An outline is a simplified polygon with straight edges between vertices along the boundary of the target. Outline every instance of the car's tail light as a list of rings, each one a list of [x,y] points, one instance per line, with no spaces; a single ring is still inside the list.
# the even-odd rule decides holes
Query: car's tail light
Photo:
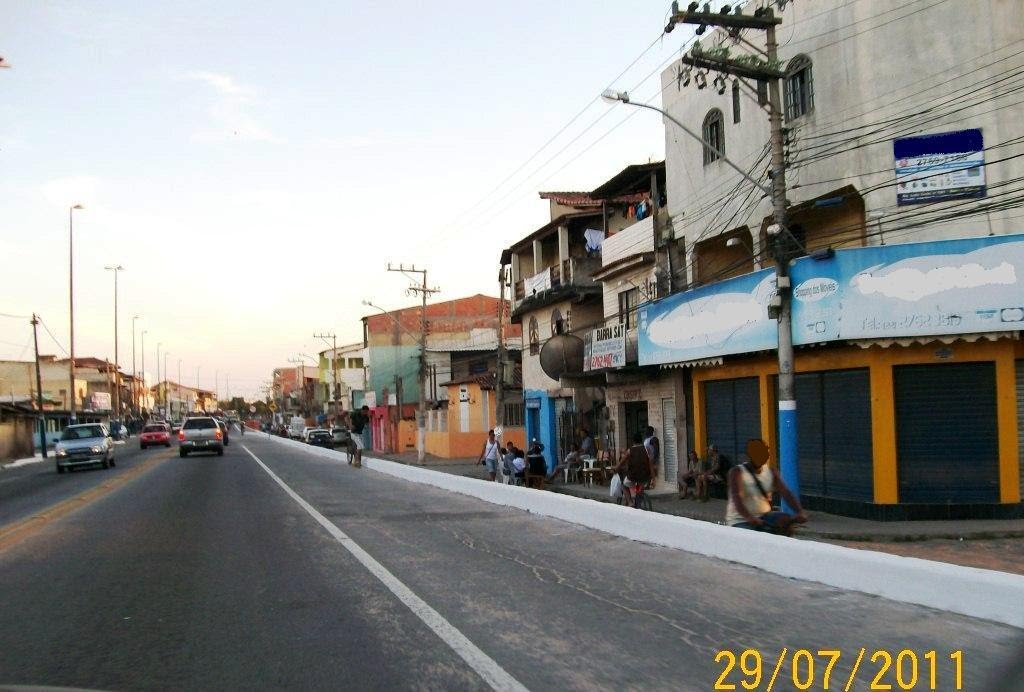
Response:
[[[179,431],[178,436],[179,441],[184,441],[185,437],[185,435],[183,431]]]
[[[215,435],[216,439],[221,440],[223,436],[222,431],[218,429],[215,433]]]

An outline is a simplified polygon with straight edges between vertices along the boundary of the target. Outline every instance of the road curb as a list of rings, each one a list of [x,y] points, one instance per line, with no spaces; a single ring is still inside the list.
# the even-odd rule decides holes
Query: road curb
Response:
[[[609,503],[457,476],[371,457],[363,457],[364,467],[390,476],[463,494],[488,502],[567,521],[621,537],[743,564],[779,575],[873,595],[1024,628],[1024,576],[810,541],[801,541],[729,527],[673,515],[644,512]],[[340,461],[342,453],[268,435],[283,445],[293,445],[313,455]]]

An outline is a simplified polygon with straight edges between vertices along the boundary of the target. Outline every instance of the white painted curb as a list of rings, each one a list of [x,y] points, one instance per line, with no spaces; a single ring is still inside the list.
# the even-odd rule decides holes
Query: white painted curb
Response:
[[[683,517],[640,511],[613,504],[464,477],[364,456],[362,466],[391,476],[475,497],[481,500],[571,522],[622,537],[752,566],[775,574],[884,597],[891,600],[920,605],[1024,628],[1024,576],[808,541],[792,539],[718,525]],[[290,444],[315,455],[338,460],[343,453],[269,435],[281,444]]]

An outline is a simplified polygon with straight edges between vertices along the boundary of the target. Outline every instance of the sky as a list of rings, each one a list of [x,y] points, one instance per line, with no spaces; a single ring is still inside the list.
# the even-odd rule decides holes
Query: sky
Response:
[[[614,2],[525,0],[514,4],[461,2],[209,1],[152,2],[0,0],[5,27],[0,54],[12,68],[0,71],[0,275],[0,359],[31,359],[31,328],[25,316],[37,312],[52,335],[41,329],[40,352],[64,355],[69,343],[68,268],[69,206],[85,206],[74,213],[75,343],[77,355],[114,358],[113,273],[103,267],[119,264],[120,364],[132,368],[132,316],[139,336],[144,329],[146,368],[152,379],[159,342],[174,380],[180,358],[183,383],[220,390],[254,397],[275,368],[327,347],[314,333],[336,333],[339,344],[360,341],[364,299],[389,310],[414,304],[407,277],[386,271],[389,262],[427,268],[433,303],[479,293],[496,295],[499,252],[548,221],[548,207],[537,190],[591,190],[625,166],[663,158],[665,133],[657,114],[597,99],[606,86],[630,91],[634,99],[659,102],[659,74],[678,54],[686,35],[683,28],[662,37],[669,1]],[[141,337],[136,338],[136,367],[141,367]]]

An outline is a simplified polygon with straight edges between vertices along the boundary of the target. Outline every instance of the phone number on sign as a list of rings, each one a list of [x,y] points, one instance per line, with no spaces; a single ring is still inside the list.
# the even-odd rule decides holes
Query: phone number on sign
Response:
[[[845,655],[841,650],[825,649],[812,650],[783,648],[774,663],[766,663],[760,651],[751,648],[738,652],[723,650],[716,653],[715,662],[723,666],[715,685],[714,690],[762,690],[769,692],[790,682],[798,690],[816,689],[849,691],[859,672],[871,678],[870,690],[937,690],[941,681],[944,689],[962,690],[963,652],[959,650],[946,654],[931,650],[920,653],[909,649],[897,651],[860,649],[854,654]],[[854,661],[848,673],[835,669],[843,658]]]

